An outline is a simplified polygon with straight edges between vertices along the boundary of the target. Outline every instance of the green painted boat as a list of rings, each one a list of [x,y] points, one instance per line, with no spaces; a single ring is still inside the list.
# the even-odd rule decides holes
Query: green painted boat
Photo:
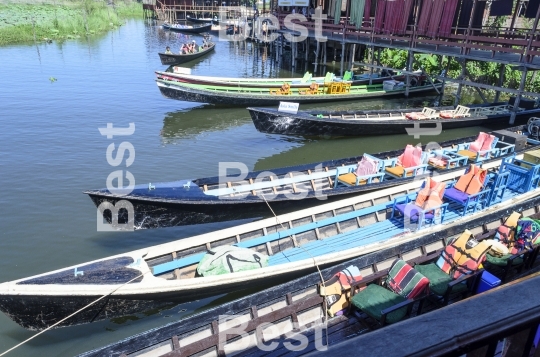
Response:
[[[162,94],[166,97],[183,101],[198,102],[225,105],[251,106],[260,105],[277,105],[283,101],[299,103],[316,103],[346,100],[353,100],[377,97],[401,95],[405,92],[405,86],[401,86],[391,89],[382,84],[365,85],[352,85],[348,82],[334,82],[326,83],[322,86],[307,88],[294,88],[289,86],[280,88],[239,87],[182,83],[176,81],[171,77],[165,74],[159,74],[156,82]],[[413,94],[429,92],[441,86],[441,82],[434,85],[419,85],[409,88],[409,93]]]

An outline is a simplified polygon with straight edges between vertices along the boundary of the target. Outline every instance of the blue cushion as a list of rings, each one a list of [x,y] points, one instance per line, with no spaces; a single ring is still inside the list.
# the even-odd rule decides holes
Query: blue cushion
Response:
[[[445,196],[453,200],[463,203],[465,203],[469,197],[469,195],[453,187],[452,188],[446,189],[444,195]]]
[[[398,204],[396,205],[396,209],[401,212],[404,216],[410,216],[412,222],[417,221],[419,217],[419,212],[423,210],[422,209],[414,204],[415,203],[410,203],[406,204]],[[433,211],[425,213],[425,219],[433,219],[434,217]],[[404,214],[407,210],[408,215]]]

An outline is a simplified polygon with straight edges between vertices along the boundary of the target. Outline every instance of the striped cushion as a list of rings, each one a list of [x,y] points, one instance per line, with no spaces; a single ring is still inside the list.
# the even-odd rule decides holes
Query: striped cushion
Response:
[[[429,281],[425,276],[421,274],[404,261],[398,258],[391,266],[386,282],[386,284],[390,290],[403,297],[409,299],[413,299],[426,292],[429,286]]]

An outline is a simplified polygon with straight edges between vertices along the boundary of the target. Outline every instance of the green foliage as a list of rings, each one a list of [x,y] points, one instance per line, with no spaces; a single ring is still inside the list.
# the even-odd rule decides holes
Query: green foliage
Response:
[[[451,78],[458,78],[461,74],[461,64],[455,59],[450,59],[446,56],[441,61],[441,56],[430,54],[415,54],[416,61],[413,65],[413,69],[419,69],[418,62],[422,66],[425,72],[431,75],[440,75],[443,69],[446,69],[450,60],[447,76]],[[490,85],[498,86],[500,73],[501,64],[493,62],[467,61],[466,68],[469,75],[467,79],[474,82]],[[385,49],[381,51],[381,65],[396,69],[406,69],[407,51],[391,49]],[[513,70],[511,65],[506,65],[504,73],[504,78],[502,86],[506,88],[518,89],[520,84],[523,71],[519,71]],[[540,92],[540,76],[535,76],[533,72],[528,72],[525,83],[525,90],[531,92]]]
[[[107,5],[107,1],[79,0],[60,3],[61,0],[57,0],[54,4],[0,4],[0,45],[24,42],[32,42],[34,38],[34,31],[36,40],[44,41],[78,38],[80,34],[94,35],[99,34],[122,25],[127,18],[143,17],[142,5],[134,1],[115,0],[115,9]],[[87,34],[85,23],[85,13],[88,27]]]

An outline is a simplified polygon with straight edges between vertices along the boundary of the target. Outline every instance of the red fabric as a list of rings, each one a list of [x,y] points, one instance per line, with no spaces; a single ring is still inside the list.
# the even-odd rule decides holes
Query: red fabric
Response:
[[[431,13],[432,6],[433,4],[433,0],[424,0],[422,6],[418,23],[418,34],[425,34],[427,31],[428,26]]]
[[[404,0],[403,7],[403,16],[402,16],[400,25],[398,31],[398,33],[403,34],[406,32],[407,28],[408,22],[414,1],[415,0]]]
[[[438,35],[439,27],[442,15],[443,8],[444,4],[444,0],[434,0],[430,18],[427,34],[428,36],[435,37]]]
[[[371,0],[366,0],[365,4],[364,13],[364,21],[368,23],[363,25],[367,26],[370,24],[371,12]]]
[[[388,34],[392,33],[391,32],[392,23],[391,21],[393,13],[395,2],[396,1],[387,1],[384,15],[383,28],[383,33]]]
[[[451,31],[452,23],[455,16],[456,11],[458,3],[458,0],[446,0],[443,12],[443,17],[440,24],[439,33],[440,36],[446,36],[450,35]]]
[[[377,2],[375,15],[374,30],[374,31],[379,33],[382,32],[383,28],[384,15],[385,15],[386,0],[378,0]]]

